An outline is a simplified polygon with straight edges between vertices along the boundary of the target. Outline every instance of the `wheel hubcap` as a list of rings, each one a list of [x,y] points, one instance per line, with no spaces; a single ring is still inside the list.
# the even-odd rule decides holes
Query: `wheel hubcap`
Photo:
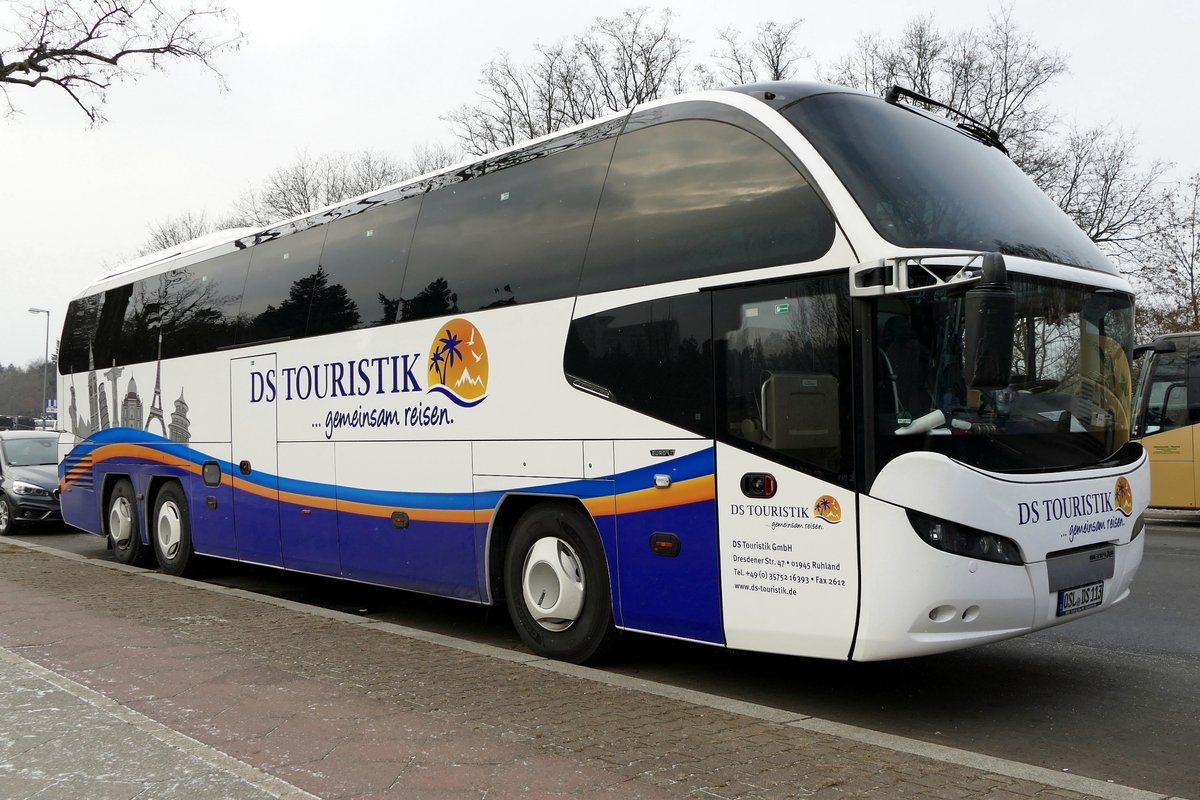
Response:
[[[578,618],[584,605],[585,589],[581,561],[569,544],[555,537],[547,537],[537,541],[528,552],[522,573],[523,594],[525,605],[535,621],[545,629],[556,632],[568,629]]]
[[[178,552],[181,539],[181,521],[178,508],[174,502],[168,501],[163,504],[159,510],[158,517],[156,521],[156,534],[160,552],[168,559],[174,558]]]
[[[0,502],[0,531],[7,530],[10,521],[9,516],[10,515],[8,503],[6,502]]]
[[[124,549],[129,545],[132,531],[132,512],[131,505],[128,499],[124,497],[118,497],[111,505],[109,515],[109,533],[117,547]]]

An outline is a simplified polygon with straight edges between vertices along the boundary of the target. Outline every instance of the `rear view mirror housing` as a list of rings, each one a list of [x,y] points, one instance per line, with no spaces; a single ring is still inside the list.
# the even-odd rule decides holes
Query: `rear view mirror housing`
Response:
[[[1011,379],[1015,316],[1015,295],[1007,281],[1007,272],[1002,253],[987,253],[983,259],[983,274],[978,284],[965,293],[965,367],[968,387],[974,389],[995,389],[1009,386]]]

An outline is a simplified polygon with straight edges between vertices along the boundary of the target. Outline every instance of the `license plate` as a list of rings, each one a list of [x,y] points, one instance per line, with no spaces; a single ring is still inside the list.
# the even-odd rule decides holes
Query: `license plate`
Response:
[[[1064,616],[1101,605],[1103,601],[1103,581],[1078,587],[1062,590],[1058,593],[1057,616]]]

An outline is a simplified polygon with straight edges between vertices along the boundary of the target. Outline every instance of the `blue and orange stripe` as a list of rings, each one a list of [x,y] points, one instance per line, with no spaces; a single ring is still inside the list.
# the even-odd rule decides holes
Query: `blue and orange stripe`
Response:
[[[212,458],[192,447],[144,432],[113,428],[96,434],[73,450],[72,466],[59,468],[62,488],[84,480],[106,462],[157,464],[197,476],[201,475],[203,463],[215,461],[221,468],[221,483],[238,492],[297,506],[383,518],[402,508],[413,521],[487,524],[504,494],[512,492],[578,497],[593,516],[602,517],[660,510],[715,499],[715,485],[711,451],[706,450],[599,479],[569,480],[529,487],[515,486],[506,492],[409,492],[340,486],[260,473],[242,477],[232,463]],[[665,472],[673,475],[671,490],[666,492],[654,486],[654,475]],[[614,484],[612,491],[604,491],[604,483]],[[90,466],[80,460],[90,457]]]

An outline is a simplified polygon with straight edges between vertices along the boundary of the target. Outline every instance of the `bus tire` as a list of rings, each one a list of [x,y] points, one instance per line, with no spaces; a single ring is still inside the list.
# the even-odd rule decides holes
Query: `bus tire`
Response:
[[[521,638],[534,652],[545,657],[575,663],[586,663],[606,651],[614,638],[610,582],[602,545],[592,521],[578,509],[563,503],[542,503],[528,510],[517,522],[506,548],[504,580],[505,595],[510,616]]]
[[[194,567],[196,559],[194,554],[190,529],[190,519],[184,491],[179,483],[173,481],[163,485],[156,498],[152,520],[152,539],[160,571],[175,576],[186,576]]]
[[[109,496],[105,518],[106,530],[115,559],[120,563],[135,566],[145,566],[151,561],[151,549],[142,542],[138,520],[136,498],[132,484],[128,479],[122,478],[115,483]]]

